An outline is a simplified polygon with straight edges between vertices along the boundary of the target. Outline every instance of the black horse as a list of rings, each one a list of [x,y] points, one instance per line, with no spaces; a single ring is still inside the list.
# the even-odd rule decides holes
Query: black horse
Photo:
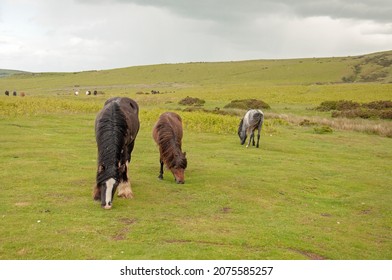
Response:
[[[133,99],[116,97],[106,101],[103,109],[98,113],[95,123],[95,128],[96,140],[98,148],[98,155],[96,183],[94,190],[93,196],[95,200],[101,200],[101,205],[106,209],[111,209],[115,191],[118,186],[118,196],[132,199],[133,195],[128,177],[128,166],[131,160],[131,154],[133,150],[137,134],[140,126],[138,116],[139,109],[137,104]]]

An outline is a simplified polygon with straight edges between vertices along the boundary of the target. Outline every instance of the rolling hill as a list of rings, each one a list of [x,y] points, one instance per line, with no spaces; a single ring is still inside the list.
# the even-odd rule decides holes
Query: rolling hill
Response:
[[[76,87],[87,88],[95,87],[103,89],[128,88],[142,89],[146,88],[159,87],[166,90],[172,88],[188,88],[193,86],[214,87],[221,86],[238,85],[246,87],[265,85],[305,85],[316,84],[320,85],[334,83],[392,83],[392,51],[383,52],[359,56],[328,58],[287,59],[277,60],[259,60],[228,62],[165,64],[158,65],[140,66],[98,71],[89,71],[69,73],[30,73],[8,70],[0,70],[0,76],[7,77],[0,79],[0,89],[10,88],[14,87],[26,91],[45,89],[49,89],[57,91],[67,91]],[[12,75],[16,73],[21,75]]]

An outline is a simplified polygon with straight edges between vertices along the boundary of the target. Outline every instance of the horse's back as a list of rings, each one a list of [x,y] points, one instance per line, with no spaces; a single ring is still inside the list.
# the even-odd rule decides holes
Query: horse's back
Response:
[[[247,119],[251,121],[251,120],[255,121],[259,121],[264,118],[264,115],[262,111],[258,109],[250,109],[246,114]]]
[[[107,100],[104,104],[104,108],[98,113],[95,124],[96,128],[96,133],[99,128],[99,124],[102,118],[105,118],[105,115],[110,115],[117,114],[117,120],[124,119],[126,123],[127,129],[127,134],[131,139],[128,141],[133,141],[138,133],[140,126],[138,115],[139,109],[138,104],[133,100],[129,98],[125,97],[114,97]]]
[[[159,134],[162,133],[168,133],[172,132],[177,139],[181,141],[183,132],[182,129],[182,120],[180,116],[176,113],[172,112],[166,112],[161,114],[153,130],[153,137],[158,144],[159,140]]]
[[[261,126],[264,120],[264,115],[262,111],[258,109],[251,109],[247,111],[242,121],[246,128],[253,129],[259,126]]]
[[[119,105],[122,109],[131,114],[138,114],[139,110],[138,104],[133,100],[127,97],[114,97],[109,99],[105,102],[104,106],[115,103]]]

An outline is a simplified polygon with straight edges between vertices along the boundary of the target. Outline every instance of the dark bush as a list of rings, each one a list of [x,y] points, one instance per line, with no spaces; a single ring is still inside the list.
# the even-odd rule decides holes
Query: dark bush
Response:
[[[206,101],[198,98],[195,98],[187,96],[187,97],[179,101],[180,106],[181,105],[184,105],[203,106],[205,102]]]
[[[232,101],[228,104],[223,107],[226,108],[232,108],[248,110],[251,109],[270,109],[270,106],[266,103],[263,101],[255,99],[245,99],[241,100],[234,100]]]
[[[392,109],[388,109],[386,110],[382,110],[380,113],[380,118],[383,119],[387,119],[392,120]]]
[[[325,134],[332,133],[333,131],[333,129],[331,127],[327,126],[322,126],[320,127],[315,127],[314,129],[314,133],[319,134]]]
[[[322,102],[317,108],[316,106],[316,110],[321,111],[329,111],[336,110],[337,108],[337,101],[326,101]]]
[[[336,110],[340,111],[351,110],[358,108],[361,106],[359,103],[351,101],[345,100],[342,100],[338,101],[325,101],[321,103],[317,108],[316,106],[316,110],[321,111],[329,111]]]
[[[362,108],[358,108],[358,109],[349,110],[341,111],[336,111],[332,112],[332,117],[337,117],[356,118],[361,118],[365,119],[374,118],[380,118],[380,111],[378,110]]]
[[[360,107],[360,104],[356,102],[344,100],[341,100],[337,102],[337,105],[336,110],[342,111],[347,110],[352,110]]]
[[[311,126],[316,124],[316,123],[309,121],[311,120],[306,119],[302,120],[299,124],[301,126]]]
[[[390,108],[392,108],[392,101],[388,100],[389,101],[385,101],[379,100],[381,101],[375,101],[367,103],[365,103],[361,106],[371,109],[375,109],[380,110]]]

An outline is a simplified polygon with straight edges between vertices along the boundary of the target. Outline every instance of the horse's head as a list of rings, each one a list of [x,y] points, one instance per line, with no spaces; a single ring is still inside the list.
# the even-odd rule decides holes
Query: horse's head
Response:
[[[242,146],[245,142],[247,137],[246,133],[246,129],[243,129],[243,125],[244,119],[241,119],[238,130],[238,133],[241,143]]]
[[[181,155],[174,166],[171,168],[170,169],[174,176],[177,184],[184,184],[185,182],[185,175],[184,173],[187,166],[186,152],[183,153],[181,153]]]
[[[97,200],[101,200],[101,206],[105,209],[111,209],[112,207],[114,195],[119,184],[118,180],[112,177],[106,180],[103,180],[102,183],[97,184],[94,194],[94,199]],[[105,168],[103,165],[99,165],[98,168],[98,176],[103,173],[105,172]],[[121,173],[121,165],[118,169]]]
[[[94,194],[94,199],[97,200],[101,200],[101,206],[105,209],[111,209],[112,207],[114,195],[117,188],[119,184],[120,183],[113,178],[109,178],[111,179],[105,181],[99,185],[98,185]]]

